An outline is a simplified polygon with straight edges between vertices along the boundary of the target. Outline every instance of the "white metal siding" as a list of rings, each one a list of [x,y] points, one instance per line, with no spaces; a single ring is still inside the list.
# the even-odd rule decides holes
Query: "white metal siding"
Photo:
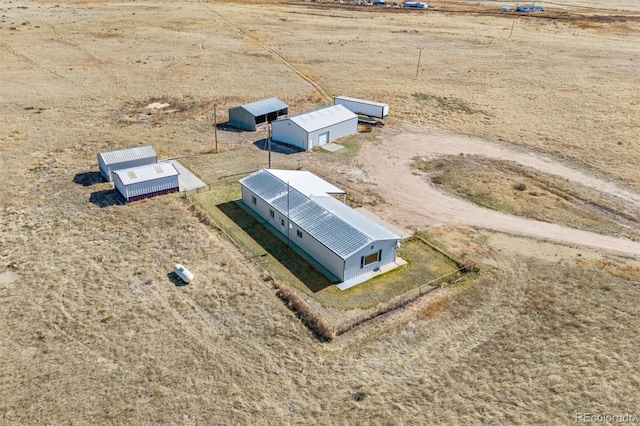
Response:
[[[396,258],[397,240],[384,240],[373,242],[352,255],[345,261],[343,282],[358,277],[364,273],[371,272],[378,268],[394,262]],[[366,256],[379,251],[382,250],[382,256],[379,261],[365,266],[361,268],[361,260],[362,256]]]
[[[275,141],[280,142],[301,148],[301,149],[306,150],[310,149],[308,142],[308,138],[309,136],[306,131],[299,127],[298,125],[287,118],[287,119],[276,120],[272,122],[272,139]]]
[[[152,181],[147,181],[125,185],[117,176],[114,180],[114,184],[116,188],[125,198],[127,200],[134,197],[162,191],[171,190],[179,187],[178,176],[170,176],[162,177]]]
[[[237,128],[245,130],[251,131],[255,130],[255,117],[241,106],[233,107],[234,108],[229,109],[229,124]]]

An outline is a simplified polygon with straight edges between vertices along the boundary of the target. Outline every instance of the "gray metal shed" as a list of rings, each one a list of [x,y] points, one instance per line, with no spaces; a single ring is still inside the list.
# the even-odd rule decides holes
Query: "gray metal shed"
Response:
[[[97,158],[100,172],[107,181],[113,181],[111,172],[122,169],[157,163],[157,155],[152,146],[148,145],[131,147],[98,153]]]
[[[136,167],[118,170],[114,170],[112,173],[114,177],[114,186],[122,195],[125,199],[126,203],[165,194],[179,191],[179,173],[173,164],[169,162],[163,162]]]
[[[288,105],[276,97],[271,98],[235,107],[229,109],[229,124],[237,128],[244,130],[253,131],[267,126],[267,124],[275,120],[288,116]]]
[[[262,169],[240,180],[243,203],[266,221],[272,231],[285,237],[291,246],[299,248],[321,266],[320,271],[335,282],[345,282],[357,279],[362,276],[394,262],[400,237],[336,199],[329,194],[345,194],[341,190],[307,171],[301,171]]]

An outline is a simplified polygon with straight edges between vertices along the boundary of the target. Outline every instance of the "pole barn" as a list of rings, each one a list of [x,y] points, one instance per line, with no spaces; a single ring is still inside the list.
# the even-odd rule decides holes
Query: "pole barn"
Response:
[[[103,152],[97,154],[98,163],[101,175],[108,181],[112,181],[113,178],[111,173],[116,170],[157,163],[157,155],[152,146],[148,145],[132,147]]]
[[[173,164],[169,162],[160,162],[160,163],[113,171],[115,187],[125,199],[125,203],[179,191],[179,173]]]
[[[235,107],[229,109],[229,124],[235,127],[243,130],[252,131],[258,130],[267,126],[267,124],[275,120],[288,116],[288,105],[275,97]]]

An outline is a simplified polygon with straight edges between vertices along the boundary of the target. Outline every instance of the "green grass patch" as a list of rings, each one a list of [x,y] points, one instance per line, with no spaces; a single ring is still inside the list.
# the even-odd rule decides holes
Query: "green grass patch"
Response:
[[[240,197],[240,186],[235,184],[193,194],[194,202],[209,214],[216,225],[221,229],[255,262],[275,279],[284,282],[310,296],[326,308],[336,308],[345,311],[355,309],[365,310],[392,299],[444,275],[454,272],[457,268],[455,262],[418,239],[405,240],[398,251],[398,255],[408,262],[408,264],[345,291],[340,290],[324,275],[315,268],[297,251],[288,246],[286,240],[273,234],[262,223],[235,201]]]

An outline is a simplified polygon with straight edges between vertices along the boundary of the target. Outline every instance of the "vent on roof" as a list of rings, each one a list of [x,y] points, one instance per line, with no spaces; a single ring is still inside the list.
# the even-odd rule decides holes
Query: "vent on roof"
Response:
[[[154,168],[157,173],[158,174],[162,174],[164,173],[162,168],[159,166],[155,166]]]
[[[134,171],[130,171],[127,173],[129,178],[132,179],[136,179],[137,177]]]

